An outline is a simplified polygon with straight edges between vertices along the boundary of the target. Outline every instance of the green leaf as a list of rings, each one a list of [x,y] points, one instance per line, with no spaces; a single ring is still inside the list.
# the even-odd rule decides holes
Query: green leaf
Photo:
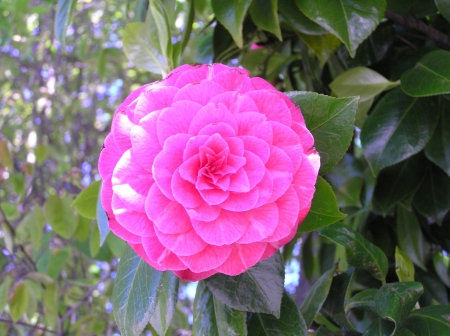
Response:
[[[2,202],[1,204],[0,202],[0,207],[7,219],[12,220],[18,218],[20,215],[16,205],[8,202]]]
[[[72,14],[76,4],[78,0],[58,0],[58,6],[56,14],[55,23],[55,35],[57,40],[62,44],[63,48],[65,47],[65,41],[67,28],[69,25],[72,18]]]
[[[348,0],[339,0],[330,2],[326,0],[296,0],[297,5],[305,15],[338,37],[347,47],[351,55],[354,56],[357,48],[375,29],[384,15],[386,5],[384,0],[366,0],[362,1]]]
[[[371,243],[358,233],[349,227],[339,223],[338,223],[331,226],[325,227],[319,231],[319,235],[323,236],[336,243],[344,247],[346,251],[348,263],[353,266],[365,269],[371,273],[373,277],[379,280],[385,279],[388,269],[388,261],[385,254],[376,246]]]
[[[414,266],[411,260],[406,253],[401,250],[400,250],[398,246],[396,246],[395,253],[395,267],[396,273],[400,281],[403,282],[414,281],[415,277],[415,271]]]
[[[268,259],[261,261],[240,275],[236,276],[229,276],[222,274],[216,274],[206,279],[205,282],[213,294],[224,303],[232,308],[244,311],[266,313],[279,317],[280,315],[280,307],[282,295],[284,288],[284,266],[281,256],[278,252]]]
[[[409,316],[406,322],[406,326],[408,329],[413,331],[416,335],[425,336],[446,335],[450,335],[450,323],[449,319],[450,315],[450,306],[436,305],[438,306],[431,306],[419,309],[412,312]]]
[[[414,264],[426,271],[425,262],[425,258],[430,248],[428,241],[424,237],[417,218],[413,211],[408,211],[404,206],[399,206],[397,210],[396,219],[396,227],[398,243],[401,250],[407,254]]]
[[[434,133],[432,137],[428,143],[425,148],[425,153],[428,159],[429,159],[441,168],[450,176],[450,114],[448,110],[444,110],[441,114],[441,117]],[[441,104],[447,105],[448,103],[441,100]]]
[[[113,294],[113,311],[115,320],[122,334],[126,336],[136,336],[140,334],[148,323],[157,305],[164,277],[162,272],[155,270],[137,255],[128,245],[127,248],[120,261],[116,276]]]
[[[416,303],[423,293],[423,287],[421,283],[417,282],[402,282],[400,283],[390,283],[385,285],[380,288],[375,298],[376,309],[379,316],[384,319],[395,323],[395,330],[400,329],[403,324]]]
[[[91,223],[91,227],[89,239],[89,248],[90,254],[93,258],[96,257],[100,250],[100,235],[99,230],[97,225]]]
[[[447,0],[435,0],[435,3],[438,9],[442,16],[444,16],[445,19],[450,22],[450,2]]]
[[[152,315],[150,319],[150,323],[160,336],[164,336],[171,324],[172,319],[174,315],[178,298],[178,293],[179,279],[172,272],[168,271],[163,273],[162,288],[160,291],[158,302],[156,306],[155,311]]]
[[[450,284],[449,263],[449,258],[448,256],[444,256],[442,252],[436,252],[433,257],[433,262],[435,270],[438,276],[445,285],[450,288]]]
[[[367,328],[363,334],[363,336],[382,336],[393,335],[393,333],[395,329],[395,325],[391,322],[386,320],[380,319],[375,319]]]
[[[305,119],[307,127],[313,135],[315,140],[315,147],[319,153],[321,158],[321,163],[320,174],[323,175],[336,165],[342,158],[346,152],[350,144],[353,135],[354,121],[358,99],[357,97],[343,98],[335,98],[311,92],[290,92],[286,94],[300,108]]]
[[[11,285],[13,280],[12,276],[8,274],[3,279],[1,284],[0,285],[0,314],[3,313],[5,307],[8,302],[8,296]]]
[[[218,21],[228,30],[236,44],[239,48],[243,48],[243,41],[242,32],[243,22],[248,9],[252,1],[250,0],[232,0],[228,1],[218,0],[211,0],[212,9]]]
[[[285,291],[282,298],[280,318],[275,318],[274,316],[266,314],[256,313],[251,314],[248,323],[248,334],[252,336],[308,336],[308,328],[294,301],[289,296]]]
[[[401,78],[401,82],[402,88],[406,94],[415,97],[420,97],[433,95],[450,93],[450,52],[442,50],[437,50],[427,54],[418,62],[414,68],[404,73]]]
[[[375,211],[379,211],[385,216],[398,203],[414,193],[419,188],[419,182],[423,179],[426,166],[423,155],[417,154],[395,165],[383,169],[377,177],[376,184],[372,200],[372,204]],[[417,181],[417,183],[411,183],[411,181]]]
[[[23,244],[28,242],[32,243],[34,249],[39,249],[42,243],[42,231],[44,227],[45,223],[45,219],[43,216],[41,208],[37,206],[34,210],[30,210],[22,220],[19,224],[16,229],[15,242],[18,244]]]
[[[0,164],[7,168],[8,168],[9,171],[13,171],[13,163],[11,154],[8,146],[8,142],[4,140],[0,141]]]
[[[73,235],[76,230],[78,223],[78,219],[74,214],[71,208],[72,198],[68,196],[61,198],[56,195],[50,195],[45,204],[45,213],[47,220],[52,227],[55,232],[64,238],[69,239]]]
[[[36,159],[36,164],[38,165],[42,165],[47,159],[49,155],[49,146],[44,144],[42,144],[35,147],[34,152]]]
[[[173,46],[170,32],[171,28],[165,6],[161,0],[150,0],[150,2],[145,23],[149,32],[150,38],[153,45],[163,57],[167,71],[171,71],[173,69],[172,56]]]
[[[333,267],[322,275],[315,283],[311,288],[307,296],[300,307],[300,311],[304,319],[306,326],[309,327],[320,310],[328,295],[333,278],[334,272],[336,271],[336,267]]]
[[[353,177],[341,186],[336,192],[336,197],[338,201],[338,207],[352,206],[361,208],[362,206],[360,198],[363,185],[363,179],[360,177]]]
[[[9,175],[9,179],[13,185],[14,191],[17,194],[21,194],[23,191],[25,187],[25,179],[23,174],[19,173],[12,173]]]
[[[360,292],[353,296],[348,302],[345,308],[346,312],[348,312],[352,309],[363,309],[371,312],[375,314],[376,314],[376,309],[374,300],[376,295],[378,291],[377,289],[368,289]]]
[[[375,107],[364,124],[361,134],[361,140],[365,156],[375,176],[383,168],[397,163],[417,153],[422,150],[431,137],[436,127],[438,119],[438,111],[435,100],[431,98],[413,98],[404,94],[399,87],[384,96]]]
[[[125,251],[125,247],[127,244],[125,241],[115,235],[115,234],[112,233],[107,236],[106,241],[107,246],[108,244],[109,249],[114,256],[118,258],[120,258],[124,252]]]
[[[306,217],[298,228],[298,233],[313,231],[326,226],[330,225],[339,221],[346,217],[346,215],[340,212],[337,205],[336,198],[331,187],[323,178],[319,176],[316,183],[316,190],[312,201],[311,208]]]
[[[327,33],[326,30],[303,14],[297,6],[294,0],[284,0],[278,2],[278,8],[281,16],[286,22],[290,27],[298,32],[309,35],[315,35],[318,37]]]
[[[194,316],[193,325],[194,335],[201,336],[228,336],[226,335],[238,336],[247,334],[246,317],[246,313],[229,307],[213,295],[202,280],[198,283],[194,306]]]
[[[107,236],[110,231],[108,223],[108,216],[101,203],[101,199],[99,196],[96,203],[96,215],[99,233],[100,233],[100,246],[102,246]]]
[[[136,0],[134,10],[135,17],[134,15],[134,21],[139,22],[145,22],[145,17],[146,19],[147,12],[149,5],[149,0]]]
[[[64,267],[66,262],[70,256],[72,252],[70,247],[66,247],[65,249],[58,251],[50,257],[48,268],[46,273],[53,279],[56,280]]]
[[[15,288],[12,296],[9,303],[10,309],[10,314],[13,321],[16,322],[22,317],[27,310],[30,298],[30,293],[28,287],[23,283],[19,283]]]
[[[57,285],[54,283],[47,285],[46,289],[43,295],[43,301],[45,316],[46,325],[51,328],[55,328],[57,326],[58,316],[59,305],[58,290]]]
[[[282,38],[278,18],[278,11],[277,0],[253,0],[250,5],[249,10],[251,17],[254,23],[260,28],[267,31],[273,33],[281,42]]]
[[[441,225],[444,218],[450,207],[450,193],[448,192],[450,189],[450,177],[434,164],[430,163],[427,172],[423,181],[413,200],[414,207],[423,215],[427,217],[430,217],[435,220],[438,225]]]
[[[86,188],[76,197],[71,206],[76,208],[77,211],[83,216],[90,219],[96,219],[96,209],[97,201],[99,197],[99,193],[102,181],[100,180],[93,183]]]
[[[340,47],[341,41],[332,34],[311,35],[305,34],[299,31],[298,34],[308,47],[316,54],[320,61],[320,65],[324,66],[329,57]]]
[[[447,305],[449,304],[448,289],[438,276],[432,267],[428,267],[428,271],[426,272],[419,268],[416,269],[415,279],[423,285],[424,289],[424,294],[421,298],[421,303],[423,306],[430,305],[434,305],[438,303]]]

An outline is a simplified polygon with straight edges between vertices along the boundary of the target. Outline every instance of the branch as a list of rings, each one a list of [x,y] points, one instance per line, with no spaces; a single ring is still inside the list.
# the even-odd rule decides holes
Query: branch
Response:
[[[41,327],[37,325],[34,325],[19,321],[18,321],[14,323],[14,321],[7,319],[0,318],[0,322],[10,324],[8,325],[13,325],[15,324],[25,326],[27,327],[36,329],[53,334],[57,334],[57,332],[46,328],[45,327]]]
[[[429,39],[433,40],[444,49],[450,50],[450,40],[448,36],[440,31],[433,28],[422,21],[414,17],[410,16],[402,16],[391,11],[387,10],[385,13],[385,17],[388,19],[405,27],[419,31],[425,34]]]

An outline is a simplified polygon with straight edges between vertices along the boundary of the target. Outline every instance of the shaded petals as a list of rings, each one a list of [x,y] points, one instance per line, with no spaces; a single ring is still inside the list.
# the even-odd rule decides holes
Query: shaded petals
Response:
[[[268,243],[264,252],[260,260],[265,260],[269,258],[275,254],[277,250],[272,244]]]
[[[246,159],[246,163],[243,167],[248,177],[249,182],[250,186],[250,189],[254,188],[262,179],[264,175],[265,171],[264,164],[259,157],[252,152],[246,150],[244,152],[244,156]]]
[[[230,183],[228,187],[229,192],[230,191],[237,192],[248,192],[250,189],[250,182],[248,176],[246,172],[243,168],[240,168],[236,173],[231,175],[230,178]]]
[[[160,242],[156,236],[154,237],[147,237],[142,239],[142,245],[148,257],[156,264],[165,270],[181,270],[186,269],[186,265],[180,261],[179,257],[163,246]]]
[[[296,122],[293,122],[291,127],[294,132],[299,136],[300,142],[302,145],[305,154],[311,149],[313,148],[314,144],[314,140],[312,135],[306,127],[300,123]]]
[[[136,253],[139,256],[146,262],[154,268],[159,271],[164,271],[167,270],[163,267],[157,264],[157,263],[150,259],[141,243],[137,244],[132,244],[130,243],[129,245]]]
[[[251,80],[246,72],[241,71],[241,69],[237,68],[232,68],[221,72],[213,77],[212,81],[216,82],[222,86],[222,87],[228,91],[240,91],[245,92],[252,88],[252,84]]]
[[[180,256],[180,260],[192,271],[198,273],[212,270],[224,263],[231,253],[232,247],[229,245],[219,246],[209,245],[200,252],[194,255],[190,256]]]
[[[251,210],[247,212],[249,223],[249,225],[245,233],[237,242],[241,244],[246,244],[260,241],[272,235],[277,227],[279,219],[278,208],[275,203],[270,203],[262,206],[258,208]]]
[[[178,91],[173,100],[174,102],[183,100],[187,100],[192,101],[198,103],[202,105],[206,105],[213,97],[224,92],[225,90],[222,86],[216,83],[209,81],[205,81],[198,83],[194,83],[188,84]]]
[[[293,179],[293,166],[291,161],[285,152],[278,148],[274,146],[271,149],[271,155],[266,165],[267,170],[269,171],[272,177],[273,183],[273,187],[272,196],[269,202],[273,202],[286,192],[290,185]]]
[[[211,124],[220,123],[226,123],[232,127],[236,134],[238,131],[237,124],[234,116],[224,105],[220,103],[216,105],[211,103],[201,108],[192,120],[189,129],[189,134],[198,135],[200,131],[206,126]]]
[[[169,249],[174,253],[179,256],[190,256],[200,252],[208,245],[205,241],[203,241],[193,228],[189,230],[189,231],[177,234],[167,234],[162,232],[157,229],[155,231],[158,238],[162,245]]]
[[[219,206],[215,206],[209,205],[203,202],[200,206],[192,209],[186,209],[187,213],[192,220],[196,220],[205,222],[210,221],[212,221],[219,217],[220,213],[221,213],[221,209]]]
[[[244,193],[239,193],[231,192],[228,198],[219,205],[222,208],[226,210],[237,212],[247,211],[254,208],[258,202],[259,196],[259,191],[256,187],[248,192]]]
[[[185,270],[175,271],[173,273],[182,280],[185,281],[199,281],[207,278],[217,273],[219,273],[215,270],[210,270],[205,272],[201,272],[195,273],[188,269]]]
[[[273,181],[272,176],[268,170],[266,168],[263,178],[259,184],[255,187],[258,191],[259,198],[257,203],[254,207],[259,207],[268,202],[272,196],[273,190]]]
[[[204,144],[209,138],[209,136],[205,135],[198,135],[200,136],[196,136],[189,139],[183,152],[183,160],[185,161],[189,159],[191,157],[197,154],[199,154],[199,150],[200,146],[204,145]]]
[[[179,168],[179,172],[182,178],[194,184],[197,182],[198,176],[198,172],[200,168],[200,159],[198,154],[191,157],[183,163],[181,165]]]
[[[131,244],[140,244],[142,240],[142,236],[136,235],[132,233],[127,230],[122,226],[115,219],[111,219],[108,221],[108,225],[111,231],[117,236],[127,242]]]
[[[112,207],[115,218],[121,226],[122,226],[128,231],[136,235],[143,237],[150,237],[155,235],[153,224],[150,220],[145,213],[133,211],[127,208],[120,198],[114,194],[112,200]]]
[[[240,274],[244,272],[249,268],[253,266],[258,262],[259,262],[266,249],[267,243],[256,242],[258,243],[247,244],[243,245],[239,244],[235,244],[232,246],[232,250],[227,260],[220,266],[216,268],[216,270],[227,275],[231,276],[235,276]]]
[[[210,136],[216,133],[221,135],[223,137],[232,137],[236,135],[236,133],[235,129],[228,124],[223,122],[218,122],[220,123],[209,124],[202,128],[198,133],[198,135],[208,135]]]
[[[224,104],[229,111],[234,114],[242,112],[257,112],[258,108],[251,98],[250,98],[245,95],[239,94],[238,92],[228,91],[214,97],[209,102],[216,104],[220,103]]]
[[[203,190],[199,190],[199,193],[205,202],[210,205],[217,205],[221,203],[229,197],[230,193],[229,191],[225,191],[218,189],[201,189]]]
[[[267,118],[268,120],[277,121],[290,127],[292,120],[291,113],[283,99],[282,99],[274,92],[262,90],[252,91],[246,93],[255,103],[257,105],[259,112],[263,113]]]
[[[173,174],[171,185],[173,197],[180,203],[185,207],[190,208],[195,208],[201,205],[203,202],[202,196],[200,196],[201,192],[196,189],[194,184],[182,178],[178,168]]]
[[[199,65],[198,67],[185,71],[179,76],[174,85],[178,88],[182,88],[190,84],[195,83],[199,83],[204,80],[207,79],[209,74],[212,70],[209,65]]]
[[[115,166],[124,152],[120,151],[115,142],[112,134],[110,133],[105,139],[103,148],[100,154],[98,168],[100,174],[102,178],[104,178],[109,175],[113,172]]]
[[[268,160],[270,156],[270,149],[268,144],[264,141],[253,136],[241,136],[240,139],[243,142],[245,150],[252,152],[254,154],[259,157],[264,164],[267,163]]]

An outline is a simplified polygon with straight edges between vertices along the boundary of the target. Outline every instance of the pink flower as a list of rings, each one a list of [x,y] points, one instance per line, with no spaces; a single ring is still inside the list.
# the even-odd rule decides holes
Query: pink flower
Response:
[[[145,261],[157,270],[171,270],[182,279],[196,281],[218,273],[234,276],[246,271],[250,267],[274,254],[277,249],[290,241],[309,210],[320,163],[319,156],[313,147],[314,139],[306,127],[300,111],[287,97],[261,78],[249,78],[247,70],[215,64],[211,65],[185,65],[173,70],[164,80],[143,86],[130,94],[119,107],[113,119],[111,132],[106,138],[99,162],[99,170],[104,182],[101,193],[101,201],[108,215],[110,230],[127,242]]]

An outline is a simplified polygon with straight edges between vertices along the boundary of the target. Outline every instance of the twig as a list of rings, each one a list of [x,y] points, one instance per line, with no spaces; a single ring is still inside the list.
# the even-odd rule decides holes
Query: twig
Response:
[[[450,50],[450,40],[448,36],[441,32],[431,27],[425,23],[414,17],[410,16],[402,16],[391,11],[387,10],[385,13],[385,17],[388,19],[405,27],[419,31],[425,34],[429,38],[433,40],[443,48],[443,49]]]
[[[0,318],[0,322],[7,323],[11,325],[13,325],[15,324],[24,326],[36,329],[53,334],[57,334],[57,332],[46,328],[45,327],[41,327],[37,325],[34,325],[19,321],[15,322],[11,320],[7,319]]]

